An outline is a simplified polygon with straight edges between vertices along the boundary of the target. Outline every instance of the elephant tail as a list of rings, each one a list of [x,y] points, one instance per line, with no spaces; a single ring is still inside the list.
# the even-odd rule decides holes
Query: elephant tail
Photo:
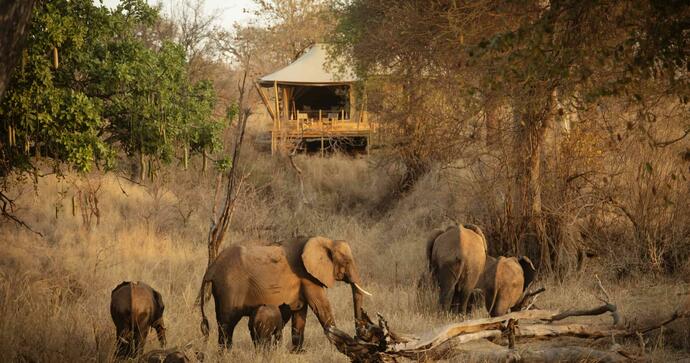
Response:
[[[199,293],[198,299],[201,311],[202,319],[200,327],[201,331],[205,338],[208,338],[209,334],[209,323],[207,318],[205,314],[204,305],[207,298],[204,293],[206,286],[211,284],[213,282],[204,280],[203,279]]]
[[[210,297],[210,291],[212,287],[213,281],[209,277],[209,268],[204,275],[196,301],[196,302],[200,307],[202,317],[201,326],[201,331],[205,338],[208,338],[209,334],[209,323],[204,310],[205,303]]]

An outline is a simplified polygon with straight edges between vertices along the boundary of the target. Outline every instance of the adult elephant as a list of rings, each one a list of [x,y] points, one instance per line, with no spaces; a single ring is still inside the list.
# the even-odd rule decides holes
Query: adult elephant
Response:
[[[485,268],[477,287],[481,289],[484,295],[486,309],[492,317],[498,316],[506,314],[519,302],[536,275],[536,271],[530,259],[525,256],[519,258],[513,257],[503,257],[495,258],[487,255]]]
[[[439,303],[446,310],[466,314],[469,299],[484,269],[487,252],[486,240],[480,228],[474,225],[460,225],[449,227],[445,230],[436,231],[427,242],[427,257],[429,270],[440,289]]]
[[[250,315],[259,305],[277,305],[286,304],[290,307],[292,326],[292,350],[300,350],[303,344],[307,310],[307,306],[313,311],[324,329],[329,326],[335,326],[335,319],[326,292],[326,288],[333,286],[336,281],[342,281],[351,285],[355,320],[360,320],[363,294],[371,295],[359,286],[360,278],[349,243],[342,241],[336,241],[318,236],[316,237],[300,237],[273,244],[249,246],[232,246],[222,251],[217,258],[208,268],[203,278],[200,291],[202,296],[206,284],[211,283],[215,305],[219,345],[226,348],[231,348],[234,328],[241,318]],[[209,325],[204,310],[204,298],[201,302],[202,321],[201,326],[202,332],[207,338],[209,331]]]

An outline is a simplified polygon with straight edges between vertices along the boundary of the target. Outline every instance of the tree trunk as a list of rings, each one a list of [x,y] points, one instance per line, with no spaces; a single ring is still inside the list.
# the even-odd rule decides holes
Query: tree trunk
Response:
[[[189,153],[189,149],[187,144],[185,144],[183,148],[183,152],[184,154],[183,156],[184,170],[187,170],[188,168]]]
[[[139,169],[139,181],[141,182],[145,181],[146,173],[146,167],[143,153],[140,148],[139,153],[139,163],[138,161]]]
[[[516,120],[517,132],[514,146],[516,161],[516,188],[513,194],[514,218],[518,226],[517,232],[521,235],[520,242],[517,249],[514,253],[528,255],[532,261],[536,261],[537,269],[543,268],[550,270],[552,266],[550,258],[551,254],[546,227],[546,223],[542,205],[542,162],[544,150],[545,134],[549,124],[550,107],[551,103],[548,99],[543,105],[530,105],[529,109],[522,111]]]
[[[546,128],[546,124],[545,120],[532,119],[533,124],[530,128],[530,149],[527,168],[527,184],[528,198],[530,206],[529,213],[529,220],[527,226],[527,251],[538,251],[540,264],[542,268],[551,269],[550,253],[547,235],[546,234],[546,225],[542,209],[542,197],[541,163],[543,148],[544,135]],[[537,253],[532,253],[535,258]]]
[[[486,132],[486,138],[485,142],[486,146],[492,146],[496,144],[500,141],[502,137],[500,127],[500,121],[498,113],[497,106],[491,102],[487,101],[484,106],[484,113]]]
[[[27,36],[29,31],[29,24],[35,0],[20,1],[4,0],[0,0],[0,29],[4,29],[0,34],[0,53],[2,56],[0,59],[0,97],[3,95],[9,82],[12,71],[22,57],[21,53]]]
[[[203,151],[202,149],[202,175],[206,175],[205,174],[207,167],[207,156],[205,148]]]

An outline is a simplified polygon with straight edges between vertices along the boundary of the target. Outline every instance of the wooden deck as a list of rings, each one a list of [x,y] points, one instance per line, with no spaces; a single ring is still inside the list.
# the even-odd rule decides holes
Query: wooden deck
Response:
[[[272,133],[278,138],[299,138],[342,137],[368,137],[372,131],[373,127],[369,122],[358,122],[350,120],[335,120],[331,121],[325,120],[288,120],[272,130]]]
[[[284,120],[274,123],[274,127],[271,131],[272,150],[276,150],[279,144],[289,144],[294,145],[303,142],[309,142],[320,141],[323,149],[324,141],[328,141],[333,139],[354,138],[362,138],[366,139],[367,150],[371,140],[372,133],[375,131],[376,125],[370,121],[366,112],[359,112],[354,115],[353,119],[342,119],[348,116],[346,113],[341,113],[339,118],[323,119],[321,113],[316,113],[314,117],[302,118],[298,120],[294,119]]]

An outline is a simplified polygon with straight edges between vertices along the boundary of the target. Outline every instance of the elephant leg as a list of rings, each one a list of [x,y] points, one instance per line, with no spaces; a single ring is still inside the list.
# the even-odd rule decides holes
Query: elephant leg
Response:
[[[132,329],[131,351],[130,356],[136,356],[140,354],[143,350],[146,337],[146,334],[142,334],[142,331],[137,327]]]
[[[444,310],[451,311],[452,304],[454,299],[455,291],[455,287],[457,283],[458,278],[456,273],[452,269],[448,268],[442,268],[439,272],[438,277],[438,281],[440,289],[439,303]]]
[[[165,327],[163,322],[162,319],[161,319],[154,324],[154,328],[156,332],[157,336],[157,337],[162,348],[165,348],[166,344],[166,340]]]
[[[228,318],[218,322],[219,331],[218,338],[219,346],[223,349],[230,350],[232,346],[232,341],[234,330],[237,324],[241,319],[242,315],[237,314],[233,314]]]
[[[129,355],[132,349],[131,346],[131,330],[124,324],[116,324],[117,337],[116,350],[116,356],[119,358],[123,358]]]
[[[307,311],[308,306],[305,304],[299,309],[301,310],[293,311],[292,314],[291,333],[292,345],[291,352],[301,352],[304,340],[304,333],[306,321]]]
[[[248,322],[248,328],[250,333],[251,339],[255,347],[255,349],[258,345],[256,333],[254,327],[254,322],[251,316]]]
[[[466,286],[458,286],[457,293],[457,303],[456,308],[458,312],[464,315],[468,314],[468,304],[472,290],[467,288]]]

